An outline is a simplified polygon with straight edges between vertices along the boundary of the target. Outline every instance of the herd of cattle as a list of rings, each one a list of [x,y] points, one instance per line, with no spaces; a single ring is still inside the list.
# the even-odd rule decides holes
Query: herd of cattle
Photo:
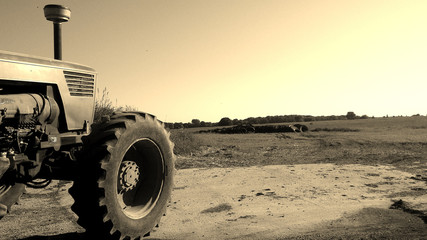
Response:
[[[255,126],[251,124],[242,124],[237,126],[229,127],[219,128],[208,130],[203,130],[199,132],[202,133],[213,133],[230,134],[253,133],[268,133],[289,132],[304,132],[308,131],[308,127],[305,125],[300,124],[286,125],[267,125]]]

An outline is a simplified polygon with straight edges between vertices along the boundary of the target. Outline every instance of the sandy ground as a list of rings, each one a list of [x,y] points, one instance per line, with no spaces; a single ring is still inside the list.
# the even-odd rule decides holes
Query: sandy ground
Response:
[[[162,219],[160,228],[156,229],[148,239],[339,239],[427,239],[426,215],[427,211],[427,188],[426,181],[409,173],[398,171],[389,166],[342,165],[326,164],[307,164],[305,165],[285,165],[239,168],[187,169],[177,171],[172,201],[168,209],[168,214]],[[70,183],[55,182],[45,189],[29,189],[12,213],[1,220],[0,239],[55,240],[84,239],[84,230],[75,223],[76,217],[69,209],[73,201],[66,190],[70,187]],[[389,209],[392,204],[399,200],[404,200],[406,212],[400,209]]]

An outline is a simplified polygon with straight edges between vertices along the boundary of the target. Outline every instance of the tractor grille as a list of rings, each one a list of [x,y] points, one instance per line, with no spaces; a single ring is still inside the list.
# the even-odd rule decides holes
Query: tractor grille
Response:
[[[88,97],[93,97],[94,95],[94,75],[76,72],[66,71],[64,71],[64,74],[70,94],[71,96]]]

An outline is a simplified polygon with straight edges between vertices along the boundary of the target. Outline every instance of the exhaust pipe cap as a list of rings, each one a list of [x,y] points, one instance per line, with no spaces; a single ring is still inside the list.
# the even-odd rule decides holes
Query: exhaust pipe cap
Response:
[[[52,21],[55,23],[69,22],[68,21],[71,16],[71,12],[70,8],[60,5],[53,4],[49,4],[44,7],[44,14],[47,20]]]

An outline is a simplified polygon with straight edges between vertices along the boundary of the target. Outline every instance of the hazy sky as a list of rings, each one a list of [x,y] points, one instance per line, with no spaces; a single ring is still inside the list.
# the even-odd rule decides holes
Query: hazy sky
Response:
[[[316,115],[343,115],[352,110],[358,115],[366,114],[370,116],[427,114],[427,1],[361,0],[346,1],[338,0],[225,0],[87,1],[81,0],[55,2],[70,7],[72,12],[71,20],[63,25],[63,59],[91,66],[98,71],[98,87],[101,91],[106,87],[110,93],[110,98],[119,106],[130,105],[147,112],[157,115],[159,119],[170,122],[189,122],[195,118],[205,121],[217,122],[223,117],[243,119],[249,117],[297,114]],[[42,8],[53,1],[0,0],[0,49],[48,57],[53,57],[52,23],[45,21]]]

